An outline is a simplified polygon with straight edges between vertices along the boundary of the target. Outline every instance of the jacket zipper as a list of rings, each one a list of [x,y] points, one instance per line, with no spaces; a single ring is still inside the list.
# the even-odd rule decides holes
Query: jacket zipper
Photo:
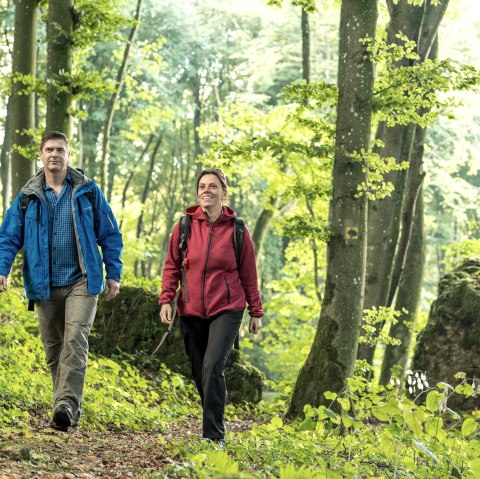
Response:
[[[212,240],[213,236],[213,228],[213,224],[209,226],[210,228],[210,232],[208,241],[207,252],[204,267],[203,279],[202,288],[202,317],[204,318],[206,317],[205,296],[207,269],[208,261],[210,253]]]

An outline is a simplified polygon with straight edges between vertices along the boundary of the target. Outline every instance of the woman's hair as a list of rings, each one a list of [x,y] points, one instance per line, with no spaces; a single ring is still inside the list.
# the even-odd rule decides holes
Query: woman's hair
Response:
[[[228,185],[226,177],[222,170],[221,170],[217,168],[209,168],[211,169],[206,169],[202,170],[198,177],[197,182],[197,192],[198,190],[199,184],[202,177],[206,175],[212,174],[216,176],[219,180],[221,184],[224,191],[227,191],[228,187]]]

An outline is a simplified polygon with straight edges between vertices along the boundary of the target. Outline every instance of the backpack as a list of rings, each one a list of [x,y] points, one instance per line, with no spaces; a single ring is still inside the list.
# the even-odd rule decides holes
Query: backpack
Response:
[[[97,211],[95,202],[96,200],[96,193],[95,189],[91,189],[85,193],[85,195],[91,203],[94,220],[95,227],[99,221],[98,211]],[[21,211],[24,218],[30,201],[39,201],[37,195],[32,194],[30,195],[23,195],[20,199],[21,207]],[[40,222],[40,208],[37,207],[37,224],[41,223]],[[79,202],[79,215],[83,214],[81,207]]]
[[[184,272],[183,261],[184,259],[190,232],[191,215],[185,215],[181,217],[179,224],[180,231],[179,238],[179,246],[181,263],[182,265],[181,269],[182,277],[184,280],[185,270]],[[244,236],[244,231],[245,223],[241,217],[235,216],[232,220],[234,228],[234,246],[237,265],[239,265]],[[238,350],[240,349],[239,342],[239,336],[238,333],[234,341],[234,349]]]
[[[243,245],[244,231],[245,224],[242,218],[235,216],[232,220],[234,228],[234,246],[237,265],[240,263],[241,250]],[[185,215],[181,217],[179,224],[180,229],[179,242],[180,257],[182,264],[184,258],[187,247],[190,231],[191,215]]]

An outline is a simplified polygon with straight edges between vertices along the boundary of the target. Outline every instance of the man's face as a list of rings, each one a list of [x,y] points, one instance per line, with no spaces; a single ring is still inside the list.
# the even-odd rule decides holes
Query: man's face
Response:
[[[46,141],[42,149],[39,154],[41,160],[46,171],[53,173],[59,173],[66,171],[69,159],[69,153],[68,148],[64,141],[60,139],[51,139]]]

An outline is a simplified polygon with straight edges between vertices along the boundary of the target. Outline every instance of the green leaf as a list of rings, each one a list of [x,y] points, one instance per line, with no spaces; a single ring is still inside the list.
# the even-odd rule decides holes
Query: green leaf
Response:
[[[372,413],[378,420],[386,422],[389,421],[389,416],[382,406],[377,406],[373,408],[372,409]]]
[[[270,423],[271,425],[277,429],[279,429],[283,427],[283,421],[280,417],[276,416],[274,417],[273,417]]]
[[[416,436],[421,436],[423,433],[423,428],[424,414],[420,411],[405,411],[405,419],[407,424]]]
[[[477,458],[470,461],[470,467],[473,473],[473,476],[477,478],[480,477],[480,458]]]
[[[343,410],[348,411],[350,410],[350,400],[347,398],[339,398],[341,397],[337,398],[338,403],[339,403]]]
[[[433,413],[434,412],[438,411],[438,407],[442,397],[443,397],[443,394],[437,391],[433,390],[427,394],[426,403],[426,407],[428,411]]]
[[[478,422],[474,419],[469,417],[463,422],[461,431],[463,436],[468,436],[473,434],[477,431],[478,427]]]
[[[337,397],[337,393],[328,391],[324,392],[324,395],[327,400],[332,400],[332,401],[336,399]]]

